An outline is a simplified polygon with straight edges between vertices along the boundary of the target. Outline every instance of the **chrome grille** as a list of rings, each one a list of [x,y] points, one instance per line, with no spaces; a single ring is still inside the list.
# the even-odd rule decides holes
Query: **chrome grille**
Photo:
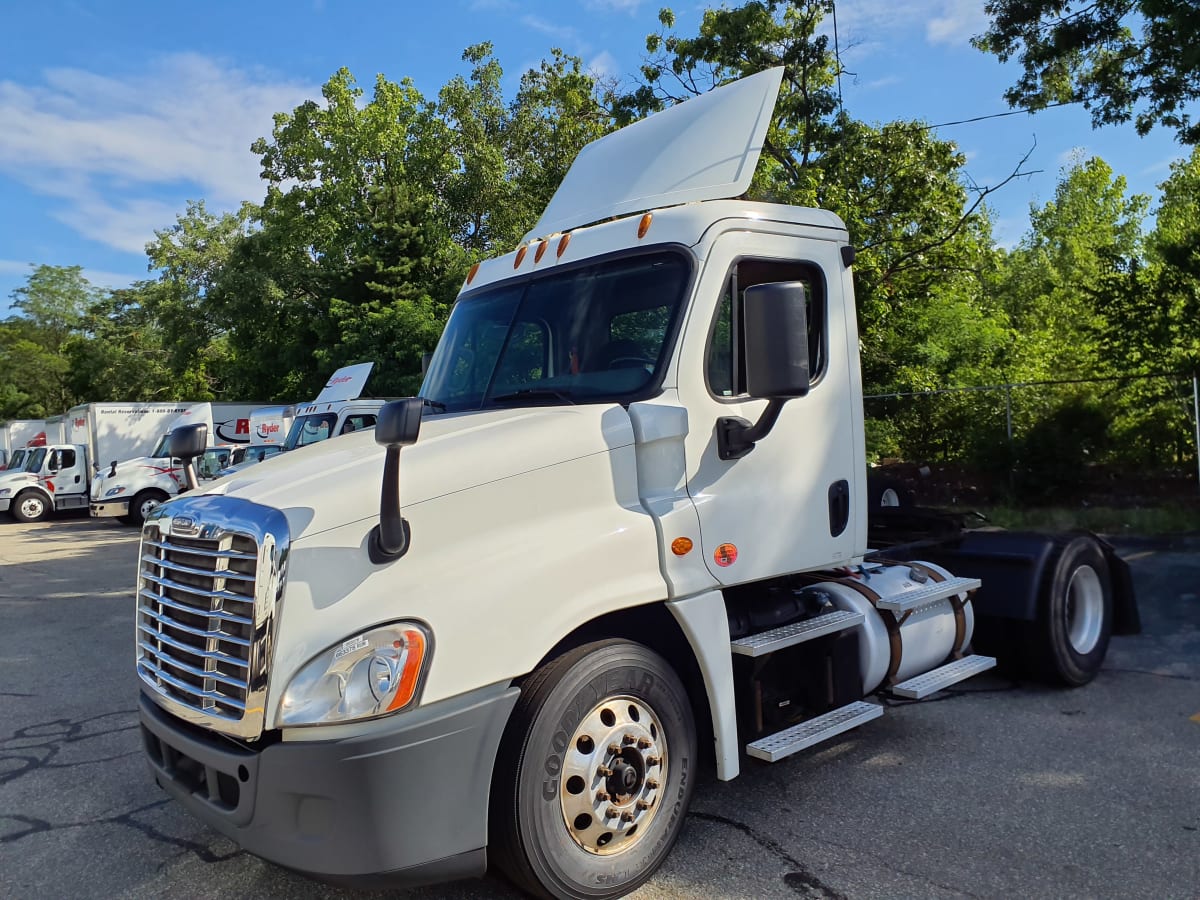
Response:
[[[140,551],[136,636],[138,674],[157,702],[169,711],[192,722],[250,740],[261,735],[274,612],[283,584],[283,563],[287,545],[286,522],[280,513],[242,501],[219,497],[182,498],[155,510],[145,524]],[[274,531],[261,525],[264,518],[278,520]],[[255,512],[242,522],[230,512]]]

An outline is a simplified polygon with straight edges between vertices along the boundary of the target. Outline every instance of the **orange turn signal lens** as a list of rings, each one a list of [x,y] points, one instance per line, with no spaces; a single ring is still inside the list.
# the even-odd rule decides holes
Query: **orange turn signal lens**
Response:
[[[539,244],[535,254],[535,264],[541,260],[548,246],[548,241],[542,240]]]
[[[519,267],[525,257],[527,250],[527,246],[523,246],[518,249],[513,265],[515,269]]]
[[[471,266],[466,279],[466,284],[470,285],[477,273],[480,267],[480,263],[477,262]]]
[[[639,239],[643,238],[648,231],[652,220],[652,213],[645,213],[640,221],[637,233]]]
[[[403,632],[405,644],[405,653],[397,692],[388,706],[388,712],[400,709],[410,703],[414,697],[426,650],[426,640],[423,633],[415,629],[405,629]]]
[[[563,234],[559,242],[556,252],[556,257],[561,258],[565,251],[570,241],[571,233],[569,232]]]
[[[671,549],[674,554],[678,556],[683,556],[690,552],[693,548],[693,542],[690,538],[684,537],[678,537],[671,542]]]

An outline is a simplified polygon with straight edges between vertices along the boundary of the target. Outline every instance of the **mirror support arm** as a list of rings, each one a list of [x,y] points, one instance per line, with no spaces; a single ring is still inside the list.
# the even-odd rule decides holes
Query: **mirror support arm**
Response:
[[[718,454],[721,460],[730,460],[740,458],[748,454],[754,447],[755,443],[768,435],[773,428],[787,398],[771,398],[757,422],[753,424],[740,417],[720,417],[717,422]]]

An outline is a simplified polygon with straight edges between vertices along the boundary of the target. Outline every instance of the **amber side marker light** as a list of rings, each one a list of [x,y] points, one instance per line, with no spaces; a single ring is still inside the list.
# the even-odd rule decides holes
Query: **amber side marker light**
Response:
[[[641,218],[637,233],[639,239],[643,238],[648,231],[652,220],[652,213],[647,213]]]
[[[527,250],[527,246],[523,246],[518,249],[513,265],[514,269],[518,268],[521,264],[526,255]]]
[[[400,709],[413,700],[427,645],[424,635],[417,629],[405,629],[403,633],[406,653],[402,665],[402,672],[398,689],[388,707],[388,712]]]
[[[680,537],[673,540],[671,545],[671,549],[674,554],[678,556],[683,556],[690,552],[693,548],[693,541],[686,537]]]
[[[561,258],[565,251],[569,243],[571,236],[571,232],[563,234],[560,240],[556,252],[556,257]]]
[[[539,244],[535,254],[535,264],[541,260],[548,246],[548,241],[542,240]]]
[[[465,284],[470,285],[477,273],[480,267],[480,263],[476,262],[470,269]]]

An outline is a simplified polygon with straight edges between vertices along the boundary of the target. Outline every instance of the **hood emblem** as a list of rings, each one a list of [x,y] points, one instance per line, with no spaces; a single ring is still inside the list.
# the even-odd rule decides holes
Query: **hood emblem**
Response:
[[[177,516],[172,521],[170,530],[172,534],[184,536],[196,536],[199,532],[199,526],[193,518],[185,516]]]

